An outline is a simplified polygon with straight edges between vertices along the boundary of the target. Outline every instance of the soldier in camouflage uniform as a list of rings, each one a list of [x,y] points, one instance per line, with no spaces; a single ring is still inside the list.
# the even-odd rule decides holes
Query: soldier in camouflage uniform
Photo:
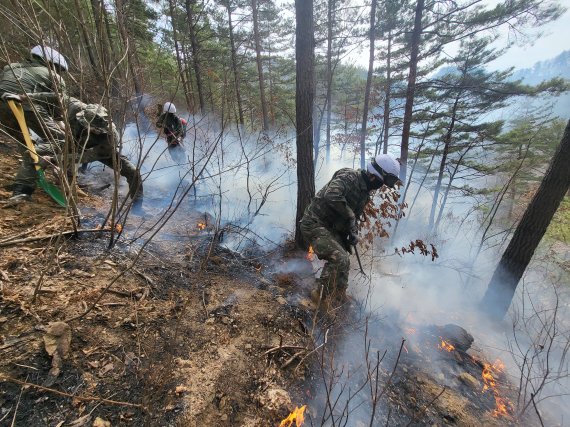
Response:
[[[31,58],[25,62],[8,64],[4,68],[0,80],[0,94],[3,100],[11,94],[45,92],[64,94],[66,89],[65,82],[58,73],[68,71],[68,66],[66,60],[60,53],[48,47],[36,46],[31,51]],[[15,178],[15,183],[13,187],[13,198],[28,198],[36,188],[37,175],[25,144],[18,122],[6,102],[0,102],[0,120],[2,129],[19,142],[18,146],[23,160]],[[54,104],[38,102],[28,104],[23,107],[27,126],[46,141],[51,141],[58,145],[64,140],[65,134],[54,119],[55,114]]]
[[[80,162],[89,163],[98,161],[111,168],[117,167],[121,176],[125,177],[129,185],[129,195],[135,203],[135,207],[140,208],[143,200],[143,187],[140,172],[125,156],[119,154],[117,147],[121,138],[113,122],[110,126],[107,119],[108,115],[107,109],[98,104],[86,104],[75,98],[69,97],[62,102],[67,106],[66,115],[75,145],[77,156],[76,163]],[[53,103],[57,94],[46,92],[44,93],[26,94],[19,97],[20,102],[28,99],[33,102]],[[52,144],[42,143],[36,146],[37,153],[41,156],[45,155],[49,156],[54,155]],[[113,165],[113,156],[116,160]]]
[[[185,152],[182,146],[182,142],[185,136],[185,120],[176,115],[176,108],[174,104],[170,102],[165,102],[162,111],[155,125],[159,128],[163,128],[167,138],[168,150],[172,158],[178,163],[184,162],[185,158]]]
[[[366,171],[344,168],[337,171],[329,182],[318,192],[304,212],[301,222],[301,232],[319,258],[327,261],[317,282],[319,287],[312,292],[312,299],[317,303],[321,295],[325,298],[331,298],[342,301],[346,296],[346,290],[348,286],[349,266],[349,255],[352,246],[358,244],[358,229],[357,222],[363,213],[364,207],[369,202],[371,192],[386,185],[393,189],[398,180],[400,166],[397,160],[388,155],[380,155],[370,160]]]

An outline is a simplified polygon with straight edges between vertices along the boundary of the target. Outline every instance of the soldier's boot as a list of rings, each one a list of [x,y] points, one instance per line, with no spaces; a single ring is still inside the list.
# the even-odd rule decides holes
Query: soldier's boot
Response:
[[[26,185],[24,184],[16,183],[12,185],[13,196],[12,194],[12,198],[13,197],[21,195],[31,196],[35,190],[35,187]]]
[[[315,305],[320,312],[324,313],[328,313],[333,307],[333,299],[329,292],[327,287],[328,283],[323,282],[322,277],[319,279],[317,279],[317,287],[311,291],[311,300]]]

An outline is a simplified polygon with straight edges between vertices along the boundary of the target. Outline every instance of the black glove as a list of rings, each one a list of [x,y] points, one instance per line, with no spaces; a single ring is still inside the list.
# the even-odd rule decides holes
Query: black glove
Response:
[[[356,223],[356,219],[352,219],[350,223],[349,229],[348,240],[349,245],[353,246],[357,244],[359,241],[358,232],[358,228]]]

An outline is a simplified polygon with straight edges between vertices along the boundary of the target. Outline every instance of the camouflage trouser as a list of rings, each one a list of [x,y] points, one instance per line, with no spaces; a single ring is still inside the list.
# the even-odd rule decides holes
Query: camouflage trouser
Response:
[[[22,162],[15,178],[15,192],[24,192],[28,194],[32,194],[36,187],[37,175],[18,123],[7,103],[0,101],[0,122],[3,130],[19,142],[18,148],[22,156]],[[53,141],[54,144],[61,145],[65,138],[65,134],[54,119],[50,116],[46,110],[41,108],[36,108],[37,113],[32,111],[24,111],[27,126],[45,141]]]
[[[119,167],[120,175],[126,178],[129,186],[129,196],[135,200],[142,200],[143,194],[143,186],[140,172],[133,163],[130,162],[126,157],[122,155],[118,157],[116,167]],[[102,143],[91,148],[85,150],[80,160],[84,163],[89,163],[98,161],[113,169],[113,156],[117,156],[116,150],[110,144]]]
[[[119,170],[120,175],[125,177],[129,185],[129,196],[133,199],[141,199],[143,195],[143,186],[140,171],[124,156],[118,156],[118,158],[116,157],[116,166]],[[111,144],[101,143],[85,150],[81,159],[82,163],[100,162],[114,170],[113,157],[118,154]]]
[[[326,261],[319,279],[319,287],[322,287],[323,296],[336,295],[343,295],[348,287],[349,267],[350,267],[349,254],[345,248],[341,237],[337,232],[330,230],[321,223],[310,218],[304,217],[301,223],[301,230],[305,238],[311,245],[318,258]]]

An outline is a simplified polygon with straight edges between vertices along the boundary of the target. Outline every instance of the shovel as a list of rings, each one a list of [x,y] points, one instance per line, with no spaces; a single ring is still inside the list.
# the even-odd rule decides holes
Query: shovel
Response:
[[[20,103],[16,103],[14,100],[8,99],[7,102],[18,122],[31,158],[36,170],[38,174],[38,184],[47,194],[61,206],[65,208],[67,204],[65,196],[58,187],[46,180],[44,173],[39,164],[39,159],[37,154],[25,121],[24,111]]]

